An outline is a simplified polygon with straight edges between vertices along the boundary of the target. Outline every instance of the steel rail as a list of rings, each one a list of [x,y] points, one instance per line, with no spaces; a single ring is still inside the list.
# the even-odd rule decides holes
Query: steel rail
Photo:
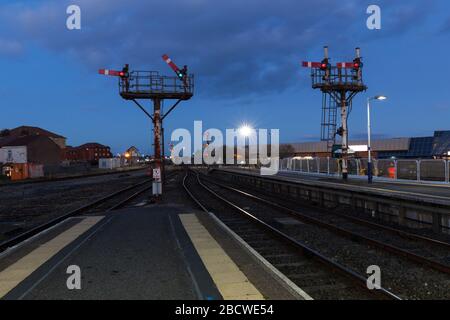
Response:
[[[405,257],[411,260],[422,264],[422,263],[434,269],[445,273],[450,274],[450,266],[446,265],[411,252],[390,244],[385,243],[362,235],[351,231],[306,215],[298,211],[280,204],[232,187],[224,185],[216,181],[208,179],[209,182],[223,188],[234,192],[281,210],[300,220],[317,225],[344,236],[350,239],[358,239],[376,247],[381,248],[385,250]],[[417,238],[422,240],[421,238]]]
[[[199,175],[196,172],[197,181],[200,186],[215,197],[237,211],[242,214],[251,221],[262,227],[288,243],[296,249],[301,251],[305,255],[309,256],[333,270],[338,271],[346,277],[355,282],[359,286],[367,290],[371,293],[384,296],[396,300],[401,300],[401,298],[384,288],[380,288],[376,290],[369,290],[367,287],[367,279],[356,272],[328,258],[317,251],[308,247],[304,244],[258,218],[253,215],[249,212],[221,196],[201,182]],[[185,182],[186,182],[189,171],[183,179],[183,187],[194,201],[201,207],[204,212],[209,212],[206,208],[189,190]]]

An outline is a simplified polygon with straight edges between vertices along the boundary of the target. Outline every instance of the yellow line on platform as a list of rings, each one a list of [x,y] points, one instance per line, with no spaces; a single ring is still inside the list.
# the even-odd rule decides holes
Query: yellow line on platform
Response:
[[[9,292],[24,280],[42,265],[65,247],[72,242],[89,229],[103,219],[103,216],[97,216],[93,217],[87,217],[69,229],[60,234],[54,238],[43,244],[2,271],[0,273],[0,298],[4,297]]]
[[[222,296],[226,300],[264,300],[264,298],[255,286],[250,282],[242,271],[238,267],[206,229],[199,221],[195,214],[180,214],[180,219],[194,246]]]

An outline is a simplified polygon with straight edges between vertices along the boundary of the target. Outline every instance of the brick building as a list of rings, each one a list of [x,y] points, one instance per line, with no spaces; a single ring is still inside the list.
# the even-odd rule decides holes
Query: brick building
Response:
[[[77,162],[98,162],[99,159],[104,158],[111,158],[112,156],[110,151],[110,147],[97,143],[88,143],[75,147],[67,146],[63,154],[63,159],[68,161]]]
[[[6,155],[5,162],[7,162],[8,154],[12,153],[13,149],[17,149],[17,147],[21,147],[25,150],[23,152],[25,155],[25,162],[30,163],[46,165],[58,165],[61,161],[61,149],[53,140],[48,137],[40,135],[34,135],[30,136],[26,136],[2,142],[0,140],[0,148]]]
[[[15,138],[11,137],[0,139],[0,174],[5,176],[12,180],[21,180],[29,178],[37,178],[44,176],[44,168],[48,166],[56,166],[60,164],[61,160],[61,149],[53,140],[46,136],[42,135],[30,135]]]
[[[11,129],[7,129],[3,130],[3,136],[16,138],[20,137],[29,136],[34,136],[38,135],[48,137],[62,149],[66,148],[66,139],[67,138],[55,133],[38,127],[26,126],[21,126]]]

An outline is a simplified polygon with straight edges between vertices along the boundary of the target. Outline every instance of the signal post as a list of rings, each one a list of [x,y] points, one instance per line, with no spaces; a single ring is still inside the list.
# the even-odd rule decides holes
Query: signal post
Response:
[[[328,47],[324,46],[324,59],[320,62],[302,62],[302,66],[311,68],[312,88],[322,90],[322,111],[321,134],[321,141],[328,141],[328,151],[333,150],[336,144],[336,135],[341,136],[341,162],[342,178],[347,181],[348,173],[348,117],[352,107],[352,100],[357,93],[367,90],[362,78],[362,63],[360,53],[360,48],[355,48],[355,59],[351,62],[341,62],[333,66],[329,63]],[[338,121],[337,117],[338,109],[340,112],[340,128],[337,127]]]
[[[167,55],[163,55],[163,59],[173,70],[177,76],[163,76],[155,71],[134,71],[128,72],[128,65],[126,65],[122,71],[117,71],[105,69],[98,70],[100,74],[119,77],[119,93],[123,99],[132,101],[152,120],[153,126],[154,164],[153,171],[152,200],[156,201],[161,200],[163,192],[164,176],[164,156],[162,153],[163,133],[163,121],[175,108],[180,102],[188,100],[193,96],[194,84],[194,76],[187,74],[187,66],[180,70]],[[169,99],[177,100],[163,115],[161,107],[162,101]],[[151,115],[139,102],[139,100],[151,100],[153,104],[153,111]]]

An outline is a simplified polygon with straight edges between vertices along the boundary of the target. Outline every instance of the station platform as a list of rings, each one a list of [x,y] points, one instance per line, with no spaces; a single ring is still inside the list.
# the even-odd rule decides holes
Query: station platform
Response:
[[[349,177],[347,181],[343,181],[342,178],[311,174],[306,174],[298,172],[280,171],[276,175],[270,176],[263,176],[265,177],[293,183],[305,183],[317,186],[334,187],[350,190],[364,191],[376,194],[394,196],[406,199],[415,199],[419,198],[425,201],[446,205],[450,205],[450,186],[442,184],[419,183],[403,181],[399,182],[393,181],[374,181],[369,185],[366,180],[356,179]],[[218,170],[234,172],[253,175],[260,175],[260,171],[255,169],[250,170],[246,169],[234,169],[223,168]]]
[[[423,195],[434,196],[450,197],[450,185],[440,184],[435,184],[428,182],[424,183],[409,181],[399,181],[395,180],[391,181],[385,180],[381,181],[375,179],[372,184],[368,184],[367,179],[355,179],[350,177],[347,181],[343,181],[341,177],[333,177],[314,175],[283,171],[278,174],[278,176],[297,178],[297,179],[318,181],[334,183],[349,185],[361,187],[366,187],[374,189],[384,189],[388,190],[415,193]]]
[[[0,299],[50,299],[79,299],[198,300],[218,300],[222,299],[245,300],[280,299],[302,299],[280,283],[262,266],[255,262],[254,258],[225,233],[208,215],[179,205],[162,204],[122,209],[104,215],[86,216],[71,218],[18,246],[0,254]],[[81,275],[79,284],[82,289],[74,288],[77,266]]]

